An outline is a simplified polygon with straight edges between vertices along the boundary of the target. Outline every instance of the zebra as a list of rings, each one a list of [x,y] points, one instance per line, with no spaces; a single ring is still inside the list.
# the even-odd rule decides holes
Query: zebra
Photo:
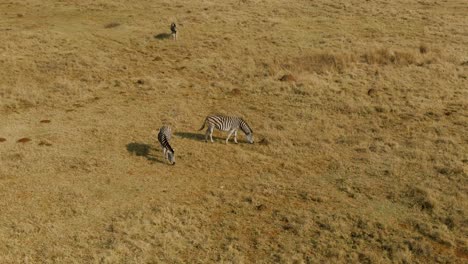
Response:
[[[242,118],[238,117],[227,116],[219,115],[209,115],[205,119],[202,127],[198,131],[202,131],[207,123],[209,125],[205,134],[205,142],[209,141],[208,140],[208,134],[210,137],[211,142],[213,142],[212,136],[214,128],[223,131],[230,131],[226,139],[226,145],[228,142],[230,137],[234,132],[234,141],[237,145],[237,130],[240,129],[246,134],[247,141],[252,144],[254,144],[253,131],[250,127]]]
[[[165,159],[166,159],[173,165],[175,165],[175,154],[173,148],[170,146],[169,141],[171,138],[172,132],[170,127],[168,126],[164,126],[160,128],[158,135],[158,140],[161,145],[163,149],[163,154]]]
[[[170,30],[171,28],[171,33],[173,40],[177,40],[177,28],[175,23],[173,23],[175,22],[171,23]]]

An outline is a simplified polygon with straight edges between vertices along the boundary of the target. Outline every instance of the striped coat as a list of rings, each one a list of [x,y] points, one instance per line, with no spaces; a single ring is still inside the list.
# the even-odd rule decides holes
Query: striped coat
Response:
[[[160,128],[158,135],[158,140],[161,145],[163,149],[163,154],[165,159],[167,159],[173,166],[175,163],[175,154],[173,149],[169,143],[170,138],[171,140],[172,133],[171,128],[168,126],[164,126]]]
[[[227,144],[232,134],[234,134],[234,142],[237,143],[237,132],[239,129],[246,134],[247,141],[250,143],[254,143],[253,135],[253,131],[250,127],[242,118],[238,117],[219,115],[210,115],[205,118],[203,125],[199,130],[200,131],[206,127],[208,127],[205,134],[205,141],[208,141],[208,134],[212,143],[213,141],[212,135],[215,128],[222,131],[230,131],[226,139],[226,144]]]

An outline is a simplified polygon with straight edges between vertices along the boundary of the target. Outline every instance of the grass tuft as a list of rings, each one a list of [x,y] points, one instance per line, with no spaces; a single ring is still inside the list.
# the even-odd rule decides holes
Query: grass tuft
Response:
[[[382,49],[373,50],[365,53],[360,57],[364,63],[375,65],[402,65],[404,66],[412,64],[416,64],[416,59],[415,55],[409,52],[399,51],[393,51],[386,48],[380,48]]]
[[[422,54],[426,54],[428,51],[428,46],[425,44],[420,44],[419,49],[420,53]]]
[[[294,61],[295,65],[302,70],[321,74],[329,72],[342,72],[352,64],[356,62],[355,56],[351,54],[338,54],[327,52],[322,52],[320,53],[314,54],[295,59]]]

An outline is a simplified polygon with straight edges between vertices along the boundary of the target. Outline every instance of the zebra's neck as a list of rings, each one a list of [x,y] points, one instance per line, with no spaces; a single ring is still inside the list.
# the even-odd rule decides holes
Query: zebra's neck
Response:
[[[240,129],[247,135],[252,133],[252,131],[245,121],[241,120],[240,123]]]
[[[170,145],[171,144],[167,143],[167,147],[170,152],[175,153],[173,149]]]

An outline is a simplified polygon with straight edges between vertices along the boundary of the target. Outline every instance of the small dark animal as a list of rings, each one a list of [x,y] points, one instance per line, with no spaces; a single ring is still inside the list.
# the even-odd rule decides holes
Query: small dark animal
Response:
[[[172,38],[175,40],[177,40],[177,27],[175,23],[173,22],[170,27],[171,31]]]

